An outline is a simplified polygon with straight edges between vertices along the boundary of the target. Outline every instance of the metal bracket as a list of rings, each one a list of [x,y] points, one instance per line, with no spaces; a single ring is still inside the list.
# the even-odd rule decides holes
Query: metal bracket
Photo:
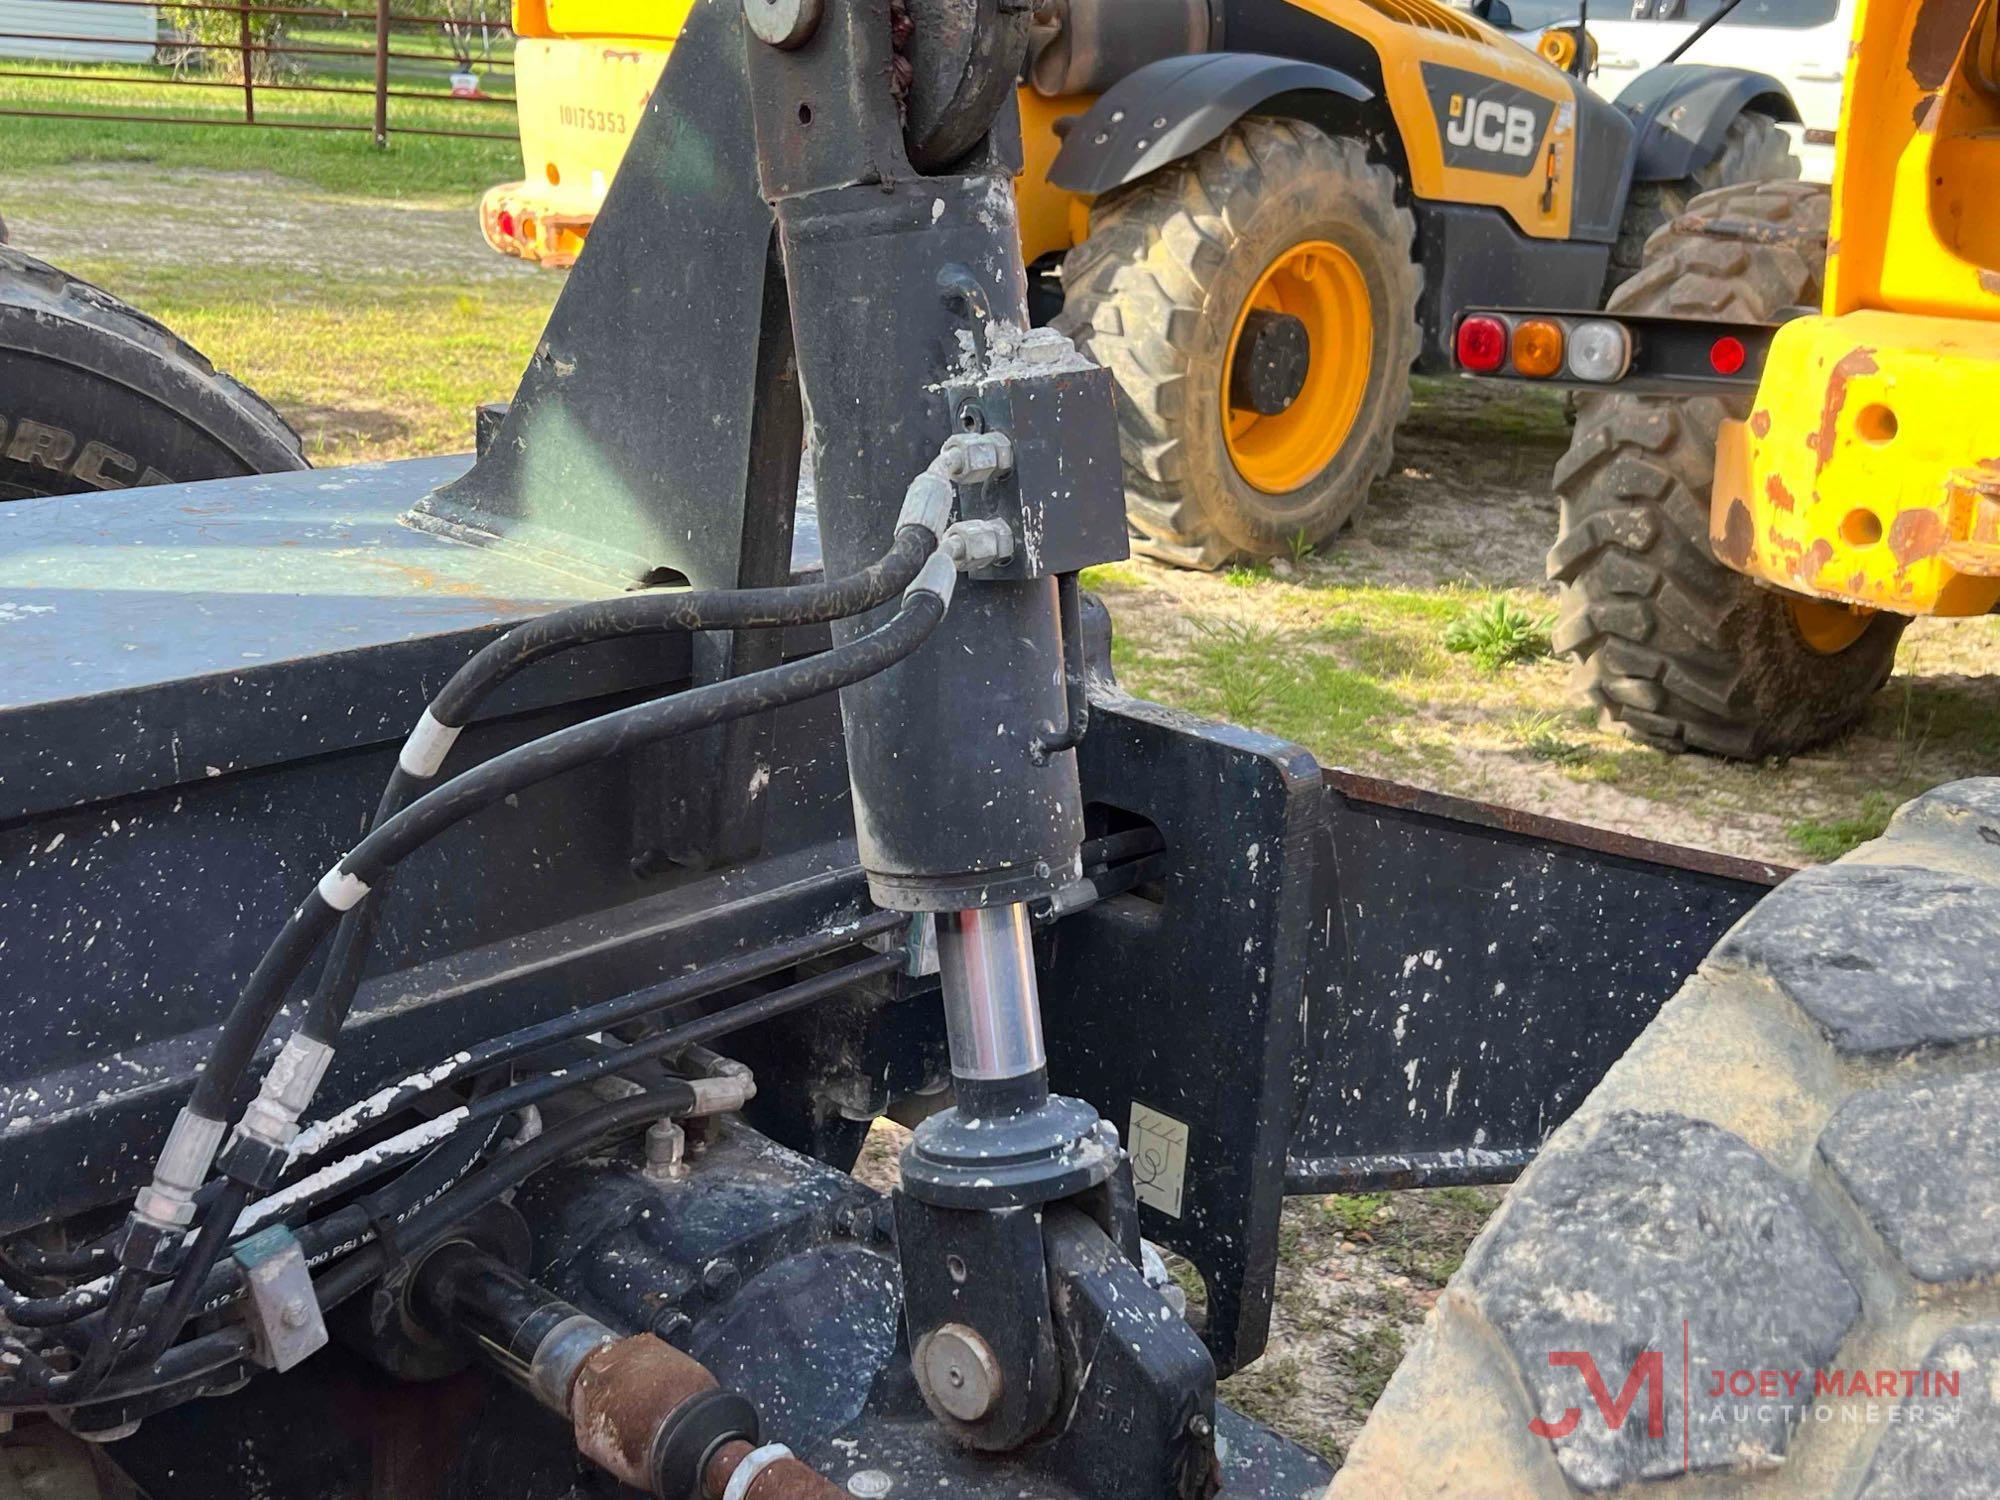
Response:
[[[246,1273],[245,1321],[257,1339],[251,1357],[258,1364],[282,1372],[298,1364],[325,1345],[329,1337],[304,1253],[290,1230],[275,1225],[249,1238],[233,1254]]]

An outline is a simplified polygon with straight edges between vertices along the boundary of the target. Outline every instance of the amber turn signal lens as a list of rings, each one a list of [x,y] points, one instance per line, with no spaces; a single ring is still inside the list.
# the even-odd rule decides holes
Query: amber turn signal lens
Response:
[[[1562,328],[1555,322],[1545,319],[1526,319],[1515,325],[1511,342],[1512,362],[1517,372],[1525,376],[1541,378],[1555,374],[1562,367],[1564,343]]]

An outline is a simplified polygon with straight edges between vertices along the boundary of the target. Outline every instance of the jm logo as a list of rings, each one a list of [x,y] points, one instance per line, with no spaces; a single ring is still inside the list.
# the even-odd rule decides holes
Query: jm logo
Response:
[[[1452,145],[1519,157],[1532,156],[1536,146],[1537,125],[1535,112],[1521,105],[1507,105],[1491,99],[1470,101],[1459,95],[1453,95],[1450,106],[1450,117],[1445,130],[1446,139]]]
[[[1647,1393],[1647,1433],[1654,1440],[1665,1436],[1664,1391],[1664,1359],[1661,1351],[1644,1351],[1635,1360],[1618,1396],[1614,1400],[1592,1354],[1580,1351],[1552,1351],[1547,1358],[1552,1367],[1577,1369],[1608,1430],[1621,1431],[1642,1389]],[[1555,1422],[1538,1417],[1529,1422],[1530,1431],[1554,1441],[1567,1437],[1575,1430],[1582,1416],[1578,1408],[1569,1406]]]

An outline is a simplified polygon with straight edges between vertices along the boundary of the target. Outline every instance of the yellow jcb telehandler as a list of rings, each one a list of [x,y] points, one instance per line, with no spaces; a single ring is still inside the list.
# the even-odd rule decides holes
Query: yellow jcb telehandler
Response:
[[[1326,540],[1350,518],[1388,464],[1412,369],[1449,370],[1451,331],[1469,301],[1593,305],[1633,269],[1645,237],[1706,186],[1799,174],[1783,125],[1799,115],[1781,82],[1748,69],[1670,64],[1643,73],[1611,104],[1582,84],[1591,54],[1575,27],[1550,30],[1537,53],[1476,17],[1431,0],[1041,0],[1032,55],[1018,93],[1024,164],[1016,189],[1035,312],[1082,343],[1118,380],[1129,521],[1137,551],[1204,569]],[[688,0],[516,0],[524,180],[492,189],[481,209],[494,247],[556,266],[572,262],[687,11]]]

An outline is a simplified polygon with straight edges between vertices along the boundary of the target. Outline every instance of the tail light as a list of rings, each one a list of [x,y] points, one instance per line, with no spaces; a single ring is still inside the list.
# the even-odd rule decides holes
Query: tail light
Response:
[[[1593,382],[1613,382],[1623,377],[1631,361],[1631,339],[1625,328],[1619,324],[1604,320],[1586,320],[1572,327],[1568,345],[1568,364],[1571,374],[1581,380]]]
[[[1507,324],[1499,318],[1485,315],[1467,316],[1460,324],[1456,335],[1455,352],[1459,367],[1476,374],[1490,373],[1499,369],[1506,361],[1509,341]]]
[[[1542,318],[1530,318],[1518,322],[1512,330],[1511,347],[1513,368],[1520,374],[1532,378],[1545,378],[1558,372],[1563,366],[1564,336],[1562,326],[1553,320]]]

